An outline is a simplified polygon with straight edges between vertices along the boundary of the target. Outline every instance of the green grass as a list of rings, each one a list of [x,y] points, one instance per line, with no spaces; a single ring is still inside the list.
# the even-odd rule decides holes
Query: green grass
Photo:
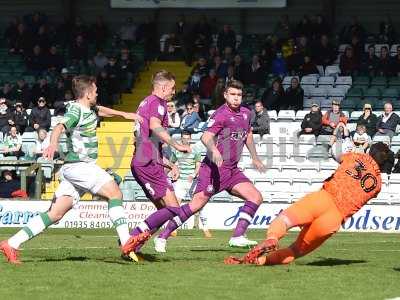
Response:
[[[152,240],[143,248],[149,260],[138,264],[120,260],[114,230],[69,230],[53,229],[26,244],[21,256],[24,263],[20,266],[9,265],[0,260],[0,291],[1,299],[162,299],[384,299],[400,296],[400,237],[395,234],[362,234],[340,233],[329,240],[320,249],[288,266],[263,267],[249,266],[227,266],[223,264],[223,257],[244,253],[244,250],[228,248],[227,243],[230,232],[224,231],[215,231],[213,239],[205,240],[198,231],[180,231],[178,237],[170,239],[167,255],[154,254]],[[17,230],[13,229],[0,229],[0,239],[4,239]],[[264,235],[264,231],[250,231],[249,237],[261,240]],[[294,238],[295,232],[282,241],[284,245]]]

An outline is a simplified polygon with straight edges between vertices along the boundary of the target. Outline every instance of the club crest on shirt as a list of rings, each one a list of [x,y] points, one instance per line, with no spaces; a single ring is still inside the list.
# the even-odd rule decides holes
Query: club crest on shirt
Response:
[[[214,189],[213,185],[211,184],[209,185],[208,185],[206,189],[208,193],[213,193]]]
[[[158,112],[160,115],[164,115],[165,111],[164,107],[161,105],[159,105],[158,108]]]

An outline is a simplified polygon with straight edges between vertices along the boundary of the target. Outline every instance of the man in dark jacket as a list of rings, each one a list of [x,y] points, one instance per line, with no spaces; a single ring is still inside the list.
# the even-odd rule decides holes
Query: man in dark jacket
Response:
[[[50,111],[46,106],[46,102],[45,98],[41,97],[38,100],[38,104],[32,110],[30,116],[30,126],[34,129],[32,130],[36,130],[39,128],[44,128],[48,131],[49,131],[51,124],[51,115]]]
[[[301,125],[301,130],[298,134],[298,135],[307,134],[312,134],[317,135],[319,134],[322,127],[322,114],[320,110],[319,106],[317,103],[313,103],[310,112],[304,118]]]
[[[22,102],[23,107],[28,108],[32,107],[31,106],[31,92],[30,88],[23,78],[21,78],[17,80],[17,84],[13,87],[12,93],[13,95],[13,99],[17,101],[18,102]]]
[[[379,118],[378,116],[377,127],[377,131],[376,136],[388,136],[391,138],[395,135],[397,125],[400,125],[400,118],[397,114],[393,112],[393,108],[391,103],[387,102],[389,103],[385,103],[384,108],[384,112]]]
[[[10,127],[12,124],[12,114],[7,104],[7,100],[4,98],[0,98],[0,130],[5,136],[9,131]]]
[[[12,112],[13,118],[13,125],[15,125],[17,129],[20,134],[23,134],[28,125],[28,116],[24,108],[23,107],[22,103],[18,102],[17,102],[15,106],[15,109],[13,113]]]
[[[268,114],[267,109],[264,108],[262,101],[258,100],[255,104],[254,109],[252,112],[251,124],[252,128],[252,132],[255,134],[260,134],[261,136],[265,134],[269,134],[270,132],[270,119]]]

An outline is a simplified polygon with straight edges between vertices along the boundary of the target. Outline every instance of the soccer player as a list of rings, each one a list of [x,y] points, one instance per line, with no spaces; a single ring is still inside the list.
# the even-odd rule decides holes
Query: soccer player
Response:
[[[174,188],[179,204],[183,200],[191,199],[198,177],[199,170],[201,162],[201,150],[199,149],[199,145],[190,146],[191,141],[192,141],[191,134],[189,131],[181,131],[181,143],[184,145],[189,145],[192,152],[183,153],[173,149],[171,154],[170,161],[176,164],[179,169],[179,176],[178,180],[174,182]],[[205,237],[209,238],[213,236],[207,228],[207,217],[201,209],[200,211],[199,218],[203,226],[203,230]],[[155,246],[155,250],[158,252],[165,252],[165,239],[154,238]]]
[[[294,260],[311,252],[320,246],[329,238],[338,231],[342,223],[358,211],[372,198],[376,197],[380,191],[382,182],[380,173],[391,150],[386,144],[380,142],[371,146],[369,154],[353,153],[343,154],[339,160],[341,164],[332,176],[326,179],[321,190],[309,194],[286,209],[272,222],[267,232],[266,240],[255,247],[242,259],[231,257],[226,259],[225,263],[229,264],[250,263],[260,265],[266,265],[289,264]],[[278,242],[287,232],[291,228],[299,225],[302,229],[294,243],[286,248],[278,249]]]
[[[152,94],[144,99],[139,106],[137,114],[143,118],[143,122],[139,124],[135,131],[136,139],[136,149],[131,164],[132,174],[147,196],[154,204],[158,210],[137,226],[131,233],[132,236],[137,236],[141,233],[149,232],[151,234],[155,232],[167,221],[175,217],[180,213],[179,204],[175,195],[171,181],[167,176],[165,170],[166,168],[170,169],[173,180],[176,180],[179,176],[179,171],[176,165],[172,163],[163,156],[162,149],[162,144],[167,144],[176,150],[182,152],[191,152],[189,145],[183,145],[176,142],[171,138],[167,131],[168,123],[168,117],[166,103],[171,100],[175,92],[175,77],[169,72],[163,70],[154,74],[152,81],[153,88]],[[140,248],[139,245],[134,252],[138,252]]]
[[[74,78],[72,82],[74,94],[77,98],[75,102],[71,103],[61,122],[53,129],[50,140],[50,145],[43,151],[43,157],[52,160],[57,149],[60,136],[64,131],[67,136],[68,153],[65,158],[65,162],[60,171],[61,182],[55,193],[55,197],[49,211],[40,214],[32,218],[24,228],[6,241],[1,242],[0,249],[10,263],[19,264],[18,250],[21,244],[38,235],[52,224],[57,222],[79,201],[82,194],[87,191],[101,196],[108,199],[108,213],[121,241],[121,250],[123,254],[129,254],[131,250],[146,236],[130,237],[127,222],[122,204],[122,193],[113,178],[104,170],[97,165],[98,147],[96,132],[98,116],[108,117],[120,116],[126,119],[141,121],[140,117],[134,113],[123,112],[100,106],[96,106],[97,88],[93,78],[81,75]]]
[[[261,193],[257,190],[251,182],[240,170],[237,165],[240,159],[244,145],[248,148],[254,165],[260,172],[265,172],[265,167],[258,157],[255,148],[250,123],[250,111],[241,105],[243,86],[241,82],[235,80],[228,82],[225,89],[224,96],[226,103],[218,108],[209,120],[208,126],[201,139],[208,152],[200,167],[198,181],[193,198],[189,203],[182,206],[179,218],[175,218],[169,222],[166,229],[159,235],[159,239],[167,239],[173,231],[205,205],[213,195],[225,190],[231,194],[245,200],[244,204],[240,209],[238,222],[232,236],[229,241],[229,245],[233,247],[249,247],[257,243],[246,238],[245,233],[262,201]]]

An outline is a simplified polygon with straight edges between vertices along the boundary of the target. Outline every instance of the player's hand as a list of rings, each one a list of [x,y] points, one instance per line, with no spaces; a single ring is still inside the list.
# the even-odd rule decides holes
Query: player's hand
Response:
[[[123,116],[125,119],[130,120],[138,121],[139,123],[143,123],[143,119],[139,114],[133,113],[125,112],[124,111]]]
[[[211,152],[211,158],[212,162],[213,162],[218,166],[216,167],[221,167],[223,162],[223,159],[221,153],[217,150],[215,150]]]
[[[178,167],[175,165],[173,165],[171,170],[170,175],[173,181],[175,181],[179,178],[180,174]]]
[[[52,145],[50,144],[47,148],[43,150],[43,155],[42,153],[43,158],[50,160],[53,160],[55,152],[57,151],[57,147],[56,145]]]
[[[177,143],[175,143],[174,148],[179,151],[182,152],[186,153],[190,153],[191,151],[191,149],[189,145],[184,145]]]
[[[257,170],[262,173],[265,173],[267,169],[266,167],[261,160],[257,158],[258,159],[254,159],[253,158],[252,163]]]

